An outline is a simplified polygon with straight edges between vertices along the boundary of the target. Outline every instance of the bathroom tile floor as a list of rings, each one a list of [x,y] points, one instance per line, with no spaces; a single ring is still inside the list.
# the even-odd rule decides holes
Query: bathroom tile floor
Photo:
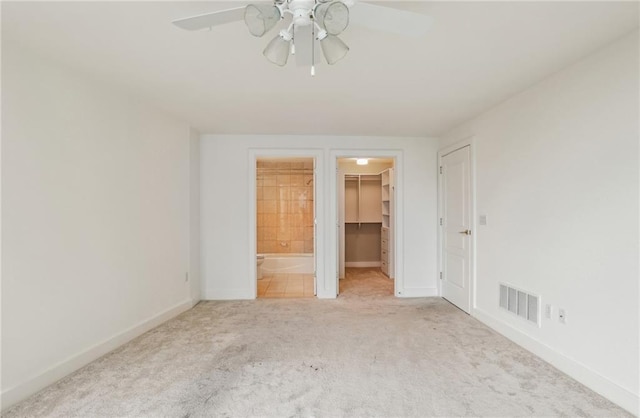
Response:
[[[259,298],[310,298],[314,297],[314,280],[312,274],[277,273],[279,274],[264,275],[263,279],[258,280],[257,287]]]

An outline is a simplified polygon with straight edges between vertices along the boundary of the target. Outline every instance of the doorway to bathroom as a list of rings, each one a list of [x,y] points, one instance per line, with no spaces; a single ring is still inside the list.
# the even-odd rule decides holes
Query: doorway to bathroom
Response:
[[[256,280],[256,297],[261,298],[311,298],[316,296],[317,290],[315,278],[316,266],[316,200],[315,158],[309,157],[258,156],[255,160],[255,204]]]
[[[338,273],[337,294],[364,296],[393,296],[395,292],[395,247],[394,243],[395,233],[395,159],[387,157],[373,157],[359,156],[337,158],[337,209]]]

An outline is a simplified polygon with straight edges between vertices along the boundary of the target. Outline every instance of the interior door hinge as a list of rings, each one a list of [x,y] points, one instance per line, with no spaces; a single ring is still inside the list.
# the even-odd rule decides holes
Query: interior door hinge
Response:
[[[441,165],[439,168],[439,173],[442,174],[443,174],[443,168]]]
[[[444,273],[440,272],[440,280],[444,279],[443,278],[443,274]]]
[[[439,223],[442,227],[443,224],[443,218],[440,218]]]

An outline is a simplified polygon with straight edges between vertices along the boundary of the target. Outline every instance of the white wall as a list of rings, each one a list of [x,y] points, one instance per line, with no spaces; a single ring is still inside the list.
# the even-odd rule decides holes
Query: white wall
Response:
[[[201,300],[200,256],[200,133],[193,129],[190,129],[189,138],[189,178],[190,176],[189,186],[189,280],[191,287],[191,295],[192,303],[195,304]]]
[[[190,288],[184,277],[189,265],[189,129],[187,125],[145,105],[113,87],[100,84],[5,41],[2,46],[2,244],[2,400],[5,407],[51,383],[155,325],[191,306]]]
[[[638,36],[636,32],[551,77],[444,136],[441,148],[473,135],[476,149],[477,213],[488,215],[488,225],[477,228],[477,290],[473,314],[574,377],[638,415],[639,326],[638,295],[638,213],[639,172],[638,167]],[[505,282],[540,295],[542,304],[551,304],[555,311],[552,319],[543,318],[540,329],[498,308],[498,282]],[[567,325],[560,324],[557,317],[558,307],[567,311]]]
[[[250,279],[255,266],[251,266],[250,221],[253,216],[250,199],[250,152],[263,148],[271,152],[275,149],[313,149],[322,154],[323,166],[321,170],[323,178],[317,182],[325,207],[317,224],[326,238],[324,268],[325,276],[317,280],[335,284],[335,272],[331,255],[335,258],[335,228],[330,221],[330,183],[336,179],[329,169],[331,153],[336,150],[372,150],[401,152],[404,182],[402,186],[405,203],[404,224],[404,295],[419,296],[435,295],[437,286],[436,237],[436,188],[437,141],[424,138],[406,138],[307,136],[230,136],[204,135],[201,139],[201,240],[203,299],[255,298],[255,291]]]

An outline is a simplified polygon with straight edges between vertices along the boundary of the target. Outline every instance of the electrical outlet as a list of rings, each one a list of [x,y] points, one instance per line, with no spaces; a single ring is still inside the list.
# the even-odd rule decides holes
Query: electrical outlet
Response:
[[[548,304],[547,304],[545,308],[545,314],[546,318],[551,319],[552,317],[553,310],[552,305]]]
[[[566,313],[564,309],[559,309],[558,312],[558,318],[560,323],[565,324],[566,324]]]

